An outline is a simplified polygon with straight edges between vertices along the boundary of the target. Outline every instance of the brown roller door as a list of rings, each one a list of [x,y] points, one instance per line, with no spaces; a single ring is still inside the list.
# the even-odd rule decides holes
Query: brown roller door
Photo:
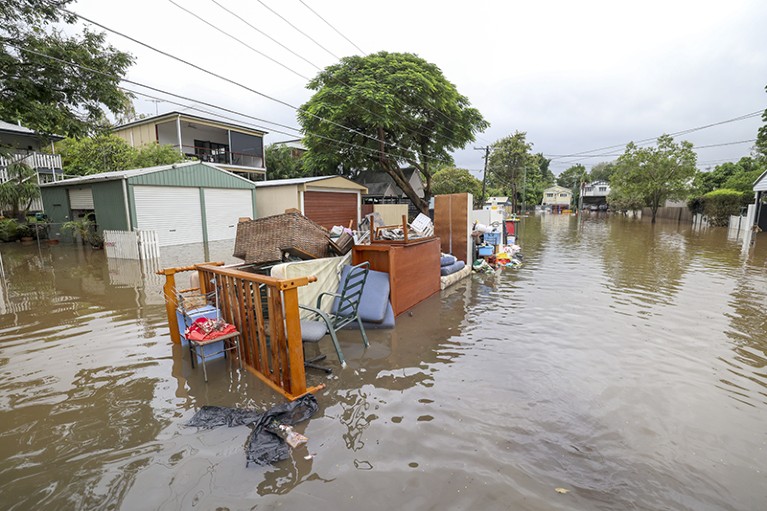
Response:
[[[356,229],[357,225],[357,193],[321,192],[308,191],[304,193],[304,211],[306,216],[312,220],[329,229],[336,225],[341,225],[348,228],[349,222],[353,220],[353,228]]]

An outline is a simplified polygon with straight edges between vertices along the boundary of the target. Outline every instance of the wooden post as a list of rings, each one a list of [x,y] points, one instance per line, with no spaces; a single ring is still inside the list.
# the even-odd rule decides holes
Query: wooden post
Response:
[[[283,291],[288,350],[288,356],[290,367],[290,393],[294,395],[299,395],[306,392],[306,382],[303,351],[298,301],[298,292],[297,288],[291,288]]]
[[[163,291],[165,296],[166,310],[167,316],[171,339],[174,344],[181,344],[180,333],[176,316],[176,311],[178,304],[176,295],[177,291],[175,281],[175,273],[165,273],[166,279]]]

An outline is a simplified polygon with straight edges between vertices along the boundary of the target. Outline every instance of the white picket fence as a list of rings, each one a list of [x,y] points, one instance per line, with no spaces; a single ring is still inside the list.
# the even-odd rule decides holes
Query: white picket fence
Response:
[[[103,230],[104,241],[104,245],[107,257],[112,258],[142,260],[149,260],[159,258],[159,241],[156,231],[145,230],[125,231]]]

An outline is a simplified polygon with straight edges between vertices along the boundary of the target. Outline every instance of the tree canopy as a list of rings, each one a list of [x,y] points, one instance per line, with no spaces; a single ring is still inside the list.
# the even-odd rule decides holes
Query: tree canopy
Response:
[[[737,162],[726,162],[716,166],[713,170],[706,172],[697,172],[693,180],[693,189],[699,196],[718,189],[731,189],[746,193],[751,193],[753,188],[753,183],[767,167],[767,161],[763,162],[756,158],[747,156],[742,158]]]
[[[623,155],[618,158],[616,171],[611,184],[617,195],[634,198],[641,197],[645,205],[650,207],[652,214],[652,222],[655,222],[658,208],[668,199],[681,199],[685,197],[689,181],[695,174],[697,157],[690,142],[684,141],[678,144],[668,135],[662,135],[658,139],[655,147],[640,148],[632,142],[628,144]]]
[[[614,162],[601,162],[594,165],[589,173],[589,182],[600,181],[604,181],[609,183],[611,181],[612,177],[615,172],[616,168]]]
[[[589,174],[584,165],[580,164],[576,164],[563,171],[557,178],[557,185],[570,189],[573,195],[573,200],[576,205],[579,204],[581,187],[582,183],[589,181]]]
[[[55,134],[78,137],[97,132],[108,124],[107,111],[117,115],[132,111],[131,97],[118,88],[119,82],[133,61],[133,57],[106,44],[104,34],[84,30],[81,34],[69,36],[49,25],[55,22],[74,23],[75,18],[58,9],[71,1],[61,0],[55,4],[42,0],[17,0],[13,2],[0,2],[0,18],[4,19],[0,27],[0,118],[9,122],[18,121],[41,134]],[[67,65],[60,61],[71,62],[75,65]]]
[[[413,54],[380,52],[371,55],[347,57],[321,71],[306,87],[317,92],[298,110],[298,118],[304,133],[303,141],[309,150],[304,156],[308,168],[333,168],[379,170],[387,173],[421,211],[427,211],[435,168],[449,160],[449,152],[463,147],[475,139],[475,134],[490,126],[482,116],[443,74],[440,68]],[[417,196],[400,168],[409,166],[417,169],[424,182],[425,199]]]
[[[280,144],[271,144],[265,148],[265,158],[267,166],[268,179],[282,179],[304,177],[310,174],[304,166],[303,156],[294,156],[293,151],[290,147]]]
[[[482,185],[481,181],[472,175],[468,170],[459,168],[449,167],[445,167],[434,174],[432,182],[432,192],[436,195],[440,194],[471,193],[474,197],[475,203],[480,200]]]
[[[488,172],[491,186],[502,188],[512,202],[512,210],[517,212],[517,205],[522,196],[522,192],[525,188],[527,176],[540,171],[540,163],[537,157],[532,154],[532,143],[526,142],[526,132],[517,131],[512,135],[501,139],[493,144],[488,163]]]
[[[115,135],[100,135],[93,137],[88,137],[80,139],[68,138],[56,143],[57,151],[61,154],[65,174],[78,175],[86,175],[112,171],[165,165],[184,161],[184,156],[180,154],[176,148],[168,145],[150,144],[136,148],[132,147],[123,139]]]

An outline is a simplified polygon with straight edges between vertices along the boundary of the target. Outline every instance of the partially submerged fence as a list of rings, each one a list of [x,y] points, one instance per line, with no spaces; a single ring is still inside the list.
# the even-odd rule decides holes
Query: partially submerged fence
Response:
[[[171,337],[174,343],[180,343],[180,334],[176,320],[177,297],[178,293],[175,282],[175,273],[197,270],[199,274],[200,294],[212,293],[224,320],[234,325],[241,334],[241,352],[245,366],[269,386],[287,398],[293,400],[308,392],[316,391],[319,387],[307,388],[306,381],[298,303],[298,288],[317,280],[313,276],[281,280],[231,268],[221,267],[222,263],[203,263],[195,266],[165,269],[157,272],[167,277],[164,291]]]
[[[144,230],[126,231],[104,230],[103,233],[104,241],[107,257],[114,258],[142,260],[153,259],[159,258],[159,242],[156,231]]]

